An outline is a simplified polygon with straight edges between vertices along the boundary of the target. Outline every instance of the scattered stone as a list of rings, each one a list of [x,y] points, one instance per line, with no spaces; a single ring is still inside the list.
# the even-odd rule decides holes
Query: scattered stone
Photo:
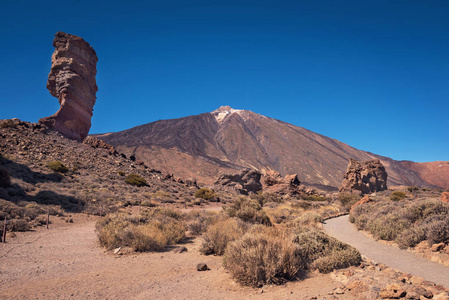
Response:
[[[406,296],[406,291],[398,284],[394,283],[388,285],[383,289],[380,291],[379,296],[384,299],[398,299]]]
[[[439,243],[437,244],[433,244],[431,247],[431,251],[434,252],[438,252],[444,249],[445,245],[445,243]]]
[[[420,297],[423,297],[429,299],[433,298],[433,293],[423,287],[419,286],[414,286],[406,290],[408,291],[407,292],[406,297],[408,299],[412,299],[416,300],[423,299]]]
[[[102,140],[96,138],[92,136],[87,136],[83,141],[83,143],[91,146],[95,148],[101,148],[105,149],[109,151],[109,154],[113,154],[114,155],[118,154],[116,150],[113,146],[108,144]]]
[[[52,65],[47,84],[47,88],[53,96],[58,98],[61,107],[54,115],[40,119],[38,122],[56,130],[71,139],[81,141],[87,136],[91,126],[91,120],[96,99],[97,86],[95,78],[96,72],[96,64],[98,60],[95,50],[85,41],[80,37],[62,32],[57,32],[54,37],[53,44],[55,51],[52,56]]]
[[[182,247],[179,247],[175,249],[174,250],[175,253],[181,253],[186,252],[189,250],[184,246],[180,246]]]
[[[204,263],[199,263],[197,266],[197,271],[206,271],[211,269]]]
[[[387,174],[385,168],[382,164],[379,159],[367,161],[358,161],[351,158],[349,160],[349,164],[342,183],[339,188],[339,192],[345,192],[358,191],[362,194],[368,194],[380,191],[387,190]]]
[[[122,247],[117,247],[119,248],[114,249],[113,253],[116,254],[118,254],[120,252],[121,248]]]

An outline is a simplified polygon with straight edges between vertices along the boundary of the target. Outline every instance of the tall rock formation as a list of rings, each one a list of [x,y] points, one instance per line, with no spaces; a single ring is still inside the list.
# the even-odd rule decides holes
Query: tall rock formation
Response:
[[[60,108],[54,115],[40,119],[39,123],[43,124],[56,130],[68,137],[75,140],[81,141],[87,136],[91,126],[91,119],[96,98],[97,87],[95,78],[96,72],[96,64],[98,60],[95,50],[85,41],[80,37],[62,32],[57,32],[54,37],[53,44],[55,50],[52,56],[52,64],[47,83],[47,88],[53,96],[58,98],[60,104]]]
[[[352,191],[359,191],[363,194],[367,194],[380,191],[387,189],[387,173],[384,167],[381,162],[377,159],[366,161],[358,161],[351,158],[349,160],[349,164],[342,183],[339,188],[339,192]]]

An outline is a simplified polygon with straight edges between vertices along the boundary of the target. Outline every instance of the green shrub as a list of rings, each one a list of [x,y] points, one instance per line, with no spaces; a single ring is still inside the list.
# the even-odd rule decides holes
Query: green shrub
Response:
[[[303,267],[303,263],[296,248],[291,242],[279,237],[273,236],[247,234],[240,239],[229,244],[226,249],[224,257],[224,265],[235,279],[242,284],[257,287],[267,284],[281,284],[290,279],[294,278]]]
[[[1,166],[0,167],[0,187],[9,187],[11,184],[11,180],[9,171],[5,168]]]
[[[217,197],[213,190],[205,188],[201,188],[195,192],[194,196],[197,198],[201,198],[205,200],[212,200],[217,199]]]
[[[128,184],[140,187],[142,186],[146,186],[147,184],[146,180],[141,176],[137,174],[133,173],[128,175],[125,178],[125,182]]]
[[[64,165],[64,164],[59,161],[51,161],[53,162],[49,162],[47,165],[48,168],[55,172],[64,173],[68,172],[68,167]]]
[[[206,231],[203,236],[203,240],[200,249],[201,254],[209,255],[213,254],[216,255],[223,255],[228,244],[228,243],[233,241],[243,236],[248,229],[249,229],[249,225],[237,219],[225,219],[214,224],[209,227]]]
[[[406,194],[404,192],[400,191],[396,191],[394,192],[390,195],[390,199],[393,201],[398,201],[403,199],[406,198]]]

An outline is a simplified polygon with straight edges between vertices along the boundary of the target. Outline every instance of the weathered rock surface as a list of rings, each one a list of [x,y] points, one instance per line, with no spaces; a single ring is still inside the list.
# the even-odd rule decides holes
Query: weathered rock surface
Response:
[[[342,183],[339,188],[339,192],[345,192],[358,191],[362,194],[366,194],[386,190],[387,188],[387,174],[385,168],[382,164],[378,159],[366,161],[358,161],[351,158],[349,160],[349,164]]]
[[[47,83],[47,88],[53,96],[58,98],[61,107],[54,115],[40,119],[39,123],[43,124],[58,131],[71,139],[82,141],[87,136],[91,126],[91,119],[96,98],[97,87],[95,78],[96,72],[96,64],[98,60],[95,50],[85,41],[80,37],[62,32],[57,32],[52,45],[56,48],[52,56],[52,64]]]
[[[443,192],[441,196],[441,201],[448,203],[449,203],[449,192]]]
[[[115,148],[111,145],[108,144],[101,140],[91,136],[87,136],[83,141],[83,143],[91,146],[94,148],[100,148],[108,150],[110,154],[117,154],[117,152]]]
[[[260,181],[261,177],[261,173],[258,171],[249,169],[245,169],[237,173],[229,174],[220,174],[217,179],[215,183],[216,186],[230,187],[236,190],[242,194],[255,193],[262,190],[262,185]]]
[[[357,206],[367,203],[372,202],[372,201],[367,194],[363,198],[358,201],[353,205],[352,206],[350,210],[350,213],[352,213]]]

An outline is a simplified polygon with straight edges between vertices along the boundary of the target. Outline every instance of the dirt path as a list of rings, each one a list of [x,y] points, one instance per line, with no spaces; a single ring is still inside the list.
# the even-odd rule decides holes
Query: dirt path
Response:
[[[242,287],[234,283],[222,265],[222,257],[204,256],[199,253],[199,238],[186,245],[188,251],[183,253],[166,252],[133,254],[120,256],[105,252],[98,244],[94,229],[96,218],[84,217],[75,218],[75,224],[52,225],[50,230],[39,229],[35,232],[22,233],[5,244],[0,244],[0,299],[164,299],[310,299],[315,296],[319,299],[329,297],[328,293],[341,285],[328,275],[317,275],[307,279],[280,286],[268,286],[261,289]],[[196,265],[201,262],[207,263],[211,270],[206,272],[196,272]],[[344,295],[337,295],[334,299],[349,299]]]
[[[347,215],[325,221],[324,226],[325,231],[332,236],[357,248],[362,254],[371,259],[396,269],[425,279],[449,288],[449,268],[437,263],[432,262],[405,250],[382,244],[360,232],[349,222],[349,216]]]

